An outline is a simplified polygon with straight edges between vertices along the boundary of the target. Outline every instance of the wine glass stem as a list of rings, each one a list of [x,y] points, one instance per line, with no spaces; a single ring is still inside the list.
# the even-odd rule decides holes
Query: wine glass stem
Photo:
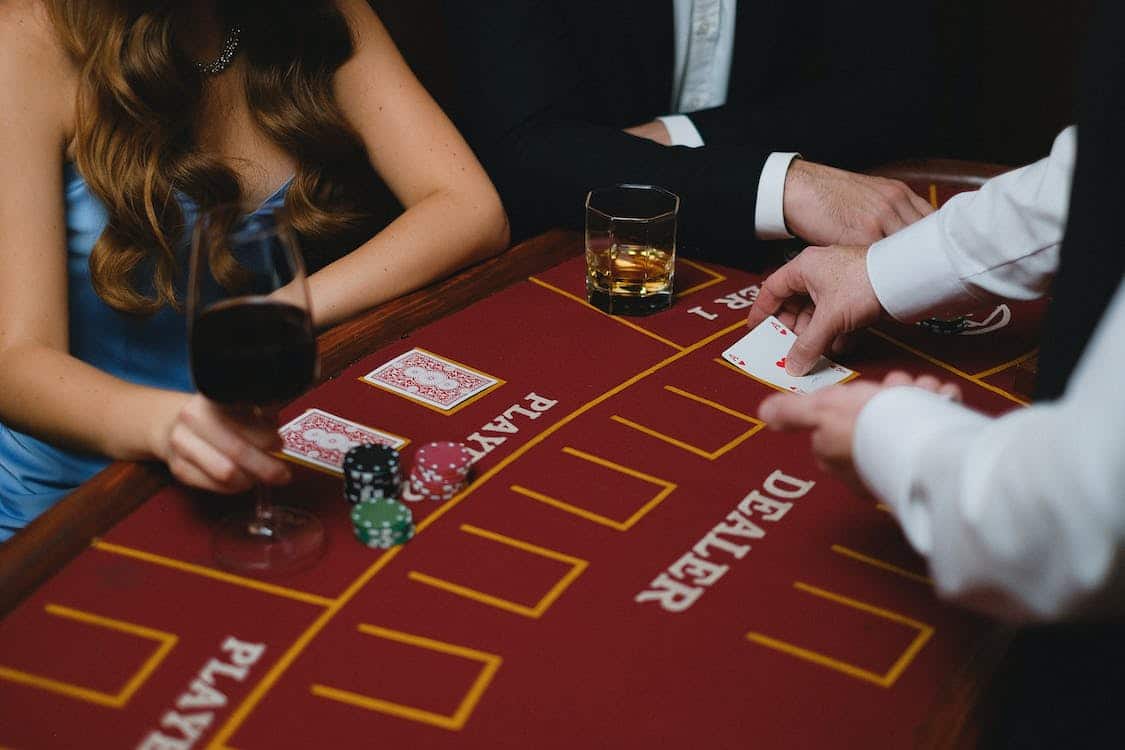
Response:
[[[274,511],[271,499],[270,486],[260,483],[255,487],[255,502],[254,517],[250,526],[250,532],[256,536],[263,537],[273,537],[275,532],[274,517]],[[254,405],[251,410],[255,418],[260,420],[266,418],[262,406]]]

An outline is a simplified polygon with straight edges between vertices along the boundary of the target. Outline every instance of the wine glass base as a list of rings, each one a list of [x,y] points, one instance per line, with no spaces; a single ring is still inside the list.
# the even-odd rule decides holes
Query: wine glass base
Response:
[[[319,559],[325,550],[326,537],[323,525],[317,517],[299,508],[273,506],[267,523],[259,522],[252,510],[227,516],[219,523],[212,540],[213,559],[221,567],[230,571],[249,575],[270,576],[287,574],[309,567]]]

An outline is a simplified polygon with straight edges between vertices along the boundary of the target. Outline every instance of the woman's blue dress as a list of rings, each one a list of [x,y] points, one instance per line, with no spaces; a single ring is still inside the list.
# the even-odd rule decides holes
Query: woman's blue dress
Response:
[[[166,307],[150,317],[131,316],[114,311],[95,294],[89,275],[89,255],[107,223],[105,208],[73,165],[68,163],[64,172],[68,268],[69,332],[70,354],[118,378],[143,385],[186,392],[193,391],[188,354],[185,313]],[[0,424],[0,543],[108,464],[108,459],[59,448]],[[284,203],[287,182],[243,221],[248,225],[271,221],[273,212]],[[180,201],[186,226],[191,226],[196,213],[190,200],[181,195]],[[185,260],[188,242],[186,236],[179,246]]]

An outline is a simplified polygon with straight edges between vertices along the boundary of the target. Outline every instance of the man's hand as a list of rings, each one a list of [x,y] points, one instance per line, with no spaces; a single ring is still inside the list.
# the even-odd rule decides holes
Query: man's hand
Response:
[[[862,382],[833,386],[808,395],[778,394],[767,398],[760,404],[758,416],[774,430],[807,430],[811,432],[811,447],[818,464],[822,469],[833,472],[858,492],[865,493],[865,488],[855,469],[853,449],[856,422],[861,411],[874,396],[889,387],[910,386],[921,388],[957,401],[961,400],[961,390],[953,383],[942,384],[936,377],[926,375],[915,378],[903,372],[891,372],[881,384]]]
[[[882,313],[882,308],[869,280],[866,265],[867,247],[809,247],[764,280],[758,296],[748,315],[747,324],[753,329],[770,315],[775,315],[798,335],[787,357],[786,371],[793,376],[804,376],[819,357],[832,347],[839,351],[845,335],[874,323]]]
[[[659,120],[654,120],[646,123],[628,128],[626,128],[624,132],[653,141],[661,145],[667,146],[671,146],[671,137],[664,123]]]
[[[812,244],[821,245],[849,245],[870,244],[893,233],[933,212],[933,208],[901,181],[852,173],[796,158],[790,165],[784,185],[783,209],[786,225],[793,234]]]

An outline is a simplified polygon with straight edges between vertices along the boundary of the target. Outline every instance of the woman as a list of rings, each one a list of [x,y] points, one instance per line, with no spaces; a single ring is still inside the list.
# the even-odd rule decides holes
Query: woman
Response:
[[[496,252],[507,244],[507,223],[497,195],[466,144],[407,68],[379,20],[363,0],[202,2],[111,0],[8,0],[0,6],[0,372],[0,541],[14,532],[112,459],[161,460],[183,483],[221,493],[243,492],[256,482],[282,484],[290,478],[286,465],[269,454],[279,443],[273,425],[231,416],[191,390],[182,304],[185,213],[238,200],[249,215],[269,214],[283,204],[307,247],[315,249],[309,281],[316,326],[324,328]],[[374,199],[388,188],[404,210],[388,224]],[[326,264],[323,248],[347,249],[357,249]]]

